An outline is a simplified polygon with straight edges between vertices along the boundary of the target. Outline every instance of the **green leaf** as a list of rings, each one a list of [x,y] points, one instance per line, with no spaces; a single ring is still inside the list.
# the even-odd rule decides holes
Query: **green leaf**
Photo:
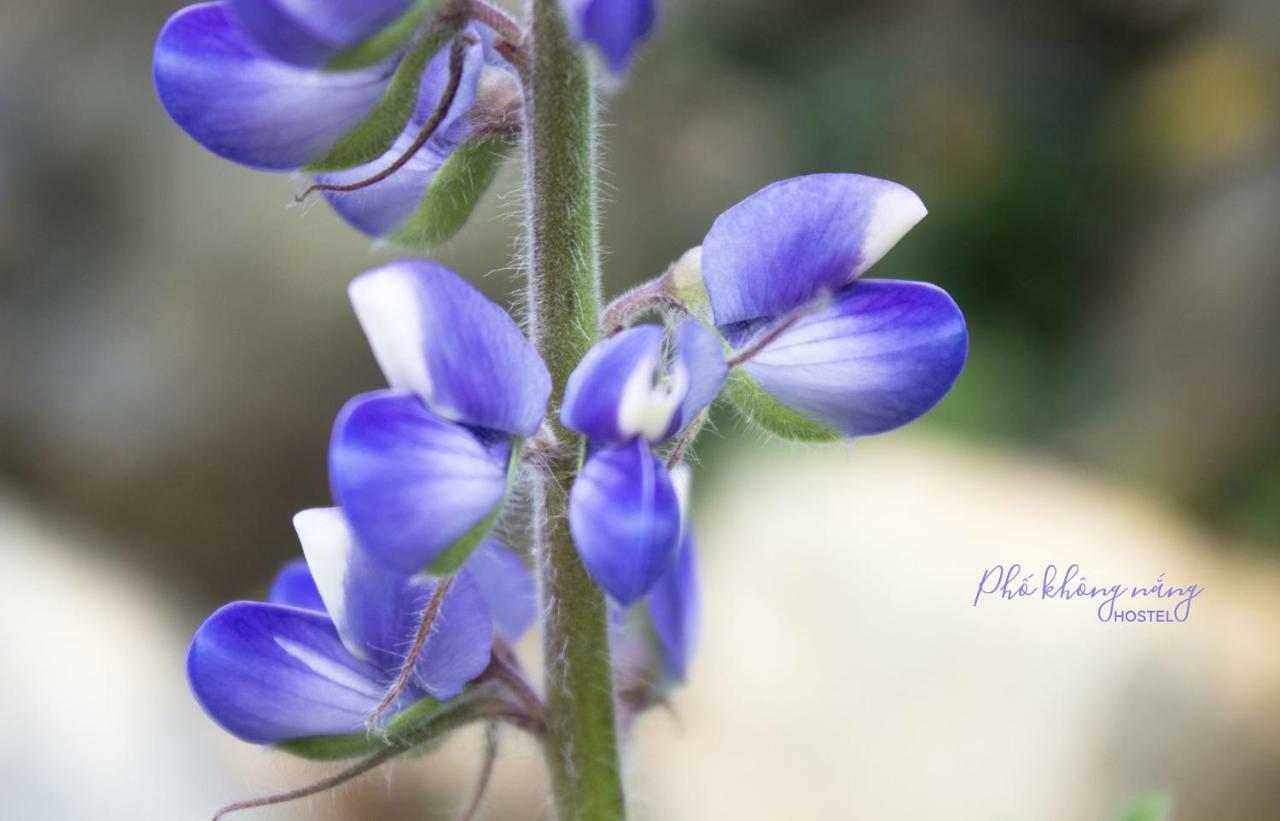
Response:
[[[458,570],[496,523],[505,505],[505,501],[510,494],[518,467],[522,448],[520,439],[515,439],[513,443],[507,471],[506,486],[503,496],[485,518],[453,543],[428,566],[427,573],[434,576],[447,576]]]
[[[1128,804],[1117,816],[1117,821],[1166,821],[1170,816],[1172,808],[1172,798],[1167,794],[1160,791],[1153,791],[1142,796]]]
[[[453,29],[439,26],[426,33],[413,46],[398,66],[381,101],[352,131],[345,136],[324,156],[308,165],[306,170],[314,172],[337,171],[369,163],[387,152],[408,123],[416,105],[420,82],[426,65],[449,41],[454,33]]]
[[[828,442],[845,438],[842,433],[810,419],[780,403],[762,389],[747,372],[740,368],[731,371],[726,388],[726,393],[735,406],[744,417],[768,431],[788,440],[812,442]]]
[[[406,45],[413,35],[436,9],[441,0],[422,0],[413,6],[387,27],[367,40],[352,47],[334,57],[324,68],[329,71],[346,71],[364,68],[374,65],[391,56]]]
[[[415,248],[432,248],[452,238],[465,224],[482,196],[492,183],[502,163],[512,152],[514,144],[503,136],[489,135],[469,140],[454,151],[436,173],[423,199],[413,214],[390,235],[389,239],[396,243]]]

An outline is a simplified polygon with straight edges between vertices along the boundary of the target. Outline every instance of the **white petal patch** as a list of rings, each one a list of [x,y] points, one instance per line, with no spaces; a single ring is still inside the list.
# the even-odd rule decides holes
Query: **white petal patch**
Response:
[[[918,196],[908,188],[891,183],[888,188],[876,198],[871,215],[867,223],[861,249],[861,260],[851,279],[863,273],[877,262],[900,241],[903,236],[926,216],[927,210]]]
[[[433,389],[424,350],[424,323],[419,296],[412,277],[408,273],[392,268],[383,268],[357,277],[349,287],[349,294],[355,313],[387,382],[391,387],[414,392],[430,405]]]
[[[299,661],[318,675],[357,693],[379,700],[384,693],[376,684],[352,669],[320,653],[305,645],[277,635],[275,643],[289,655]]]
[[[337,628],[343,644],[351,654],[358,658],[367,660],[367,653],[360,638],[351,634],[346,598],[347,580],[355,550],[355,540],[345,516],[339,508],[318,508],[303,511],[295,515],[293,522],[312,576],[330,618]]]
[[[626,436],[640,435],[650,442],[657,442],[664,436],[676,412],[688,392],[690,381],[688,369],[682,361],[677,360],[673,365],[667,378],[655,380],[659,358],[651,357],[640,361],[628,377],[624,386],[618,409],[618,428]]]
[[[671,480],[675,490],[681,513],[682,530],[688,526],[689,500],[692,475],[692,471],[688,464],[683,461],[670,471]]]

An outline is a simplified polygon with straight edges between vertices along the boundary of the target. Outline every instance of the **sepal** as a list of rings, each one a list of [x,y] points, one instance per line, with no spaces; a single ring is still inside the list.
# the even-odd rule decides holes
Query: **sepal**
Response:
[[[391,242],[415,249],[431,249],[451,239],[461,230],[492,183],[505,160],[514,152],[515,143],[503,136],[490,134],[468,140],[455,149],[435,173],[422,200],[411,216],[387,237]]]
[[[456,31],[441,27],[425,33],[409,50],[400,62],[381,100],[370,113],[324,155],[307,166],[306,170],[314,172],[330,172],[348,169],[371,162],[386,153],[406,127],[417,105],[421,82],[428,63],[439,56]]]
[[[762,389],[749,374],[739,368],[730,372],[725,393],[738,411],[746,420],[773,434],[788,440],[806,442],[830,442],[843,438],[843,434],[839,431],[810,419],[780,403]]]

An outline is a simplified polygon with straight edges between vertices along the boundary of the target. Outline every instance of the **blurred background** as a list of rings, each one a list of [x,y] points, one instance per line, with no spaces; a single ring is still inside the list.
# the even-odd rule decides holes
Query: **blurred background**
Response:
[[[1167,795],[1176,819],[1280,819],[1280,142],[1280,5],[1271,0],[700,0],[662,0],[660,29],[607,109],[607,286],[612,293],[654,275],[700,239],[719,212],[773,180],[814,171],[854,171],[895,179],[918,191],[931,213],[872,273],[937,282],[967,311],[973,348],[965,374],[938,411],[905,433],[822,450],[765,442],[724,411],[701,447],[696,502],[707,604],[703,650],[673,712],[643,718],[629,759],[639,819],[1109,819],[1140,795]],[[298,784],[323,771],[233,741],[206,720],[186,691],[182,659],[191,632],[220,601],[260,596],[278,564],[297,553],[290,516],[328,501],[324,455],[332,417],[346,398],[381,382],[344,297],[349,278],[395,252],[370,246],[323,207],[287,208],[300,181],[243,170],[207,154],[166,119],[149,84],[153,37],[180,0],[0,0],[0,660],[0,816],[10,820],[205,818],[221,802]],[[1079,564],[1097,581],[1198,583],[1205,587],[1186,625],[1100,625],[1086,606],[1033,602],[970,607],[981,571],[999,562]],[[471,785],[480,745],[463,737],[433,756],[264,818],[449,819]],[[466,231],[438,256],[498,298],[512,290],[519,169],[509,169]],[[509,738],[486,819],[547,819],[537,751]]]

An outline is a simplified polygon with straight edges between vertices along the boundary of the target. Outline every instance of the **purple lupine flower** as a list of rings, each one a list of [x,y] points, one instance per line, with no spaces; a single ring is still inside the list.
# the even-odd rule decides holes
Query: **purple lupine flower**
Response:
[[[359,546],[339,509],[317,509],[301,512],[294,520],[307,560],[307,569],[291,562],[280,572],[268,603],[242,601],[228,604],[210,616],[195,634],[188,655],[188,677],[193,693],[211,718],[230,733],[251,743],[268,744],[317,736],[364,734],[366,722],[398,675],[424,609],[438,582],[424,577],[408,577],[392,571]],[[493,627],[485,594],[465,567],[444,596],[436,626],[415,663],[409,683],[388,712],[388,719],[425,697],[446,700],[455,696],[489,664]]]
[[[721,214],[701,245],[701,271],[714,319],[723,336],[741,350],[766,342],[743,366],[752,390],[760,390],[808,423],[812,438],[871,435],[898,427],[929,411],[952,387],[966,360],[968,339],[963,316],[953,300],[939,288],[920,282],[858,279],[927,213],[918,196],[899,184],[859,175],[823,174],[778,181]],[[770,428],[769,409],[748,398],[747,412]]]
[[[227,0],[188,6],[169,19],[157,39],[152,73],[159,98],[172,119],[200,144],[217,155],[252,168],[270,171],[295,171],[326,160],[328,154],[391,97],[387,89],[412,50],[424,46],[426,34],[412,36],[391,54],[361,67],[340,69],[330,63],[413,10],[414,0]],[[326,197],[350,224],[376,237],[391,234],[410,219],[449,154],[478,132],[469,117],[484,71],[510,76],[510,68],[493,52],[493,32],[475,23],[462,32],[466,44],[459,85],[445,114],[426,143],[389,177],[348,192],[326,191]],[[388,118],[404,130],[367,161],[351,158],[317,178],[319,183],[343,185],[368,180],[406,155],[450,85],[451,48],[443,47],[428,60],[417,83],[417,96],[406,121]]]
[[[665,465],[651,449],[676,434],[718,395],[728,374],[722,349],[714,333],[692,318],[680,324],[669,361],[664,356],[664,332],[658,326],[644,325],[629,329],[594,346],[568,379],[561,414],[562,423],[588,437],[589,449],[584,465],[572,488],[569,509],[570,526],[580,557],[595,580],[620,604],[629,605],[651,589],[670,568],[680,543],[681,519],[677,495]]]
[[[619,74],[626,70],[638,45],[652,30],[655,20],[655,0],[564,0],[566,13],[576,38],[597,48],[611,72]]]
[[[532,435],[540,427],[551,388],[546,366],[509,315],[450,270],[427,260],[406,260],[379,267],[356,278],[348,289],[355,311],[390,388],[354,397],[342,410],[335,424],[329,461],[332,490],[362,544],[387,564],[404,574],[420,571],[490,521],[506,496],[514,438]]]

